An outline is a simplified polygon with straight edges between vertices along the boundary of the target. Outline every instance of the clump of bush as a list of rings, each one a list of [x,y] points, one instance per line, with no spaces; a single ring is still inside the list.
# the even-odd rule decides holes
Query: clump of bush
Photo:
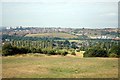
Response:
[[[34,53],[39,53],[49,55],[63,55],[64,56],[68,54],[68,52],[64,50],[59,50],[46,48],[42,49],[40,48],[36,48],[32,47],[34,48],[22,47],[15,47],[13,46],[9,43],[5,44],[4,44],[2,48],[2,55],[5,56],[10,55],[21,54]]]
[[[108,55],[110,56],[108,57],[118,57],[118,55],[114,53],[112,53]]]
[[[19,51],[14,53],[19,54],[24,54],[32,52],[29,50],[31,49],[29,49],[25,47],[17,48],[17,47],[15,48]],[[14,51],[15,51],[15,50],[14,49]]]
[[[13,46],[12,48],[11,44],[7,43],[8,44],[4,44],[2,48],[2,55],[5,56],[10,55],[14,55]]]
[[[107,51],[103,49],[99,48],[93,48],[95,47],[91,48],[87,50],[86,51],[83,55],[85,57],[108,57]]]
[[[32,48],[30,49],[32,53],[36,53],[36,51],[37,53],[36,48]]]
[[[49,49],[45,48],[46,49],[42,49],[42,53],[44,54],[51,55],[63,55],[64,56],[68,54],[68,52],[64,50],[53,49]]]
[[[66,51],[61,51],[61,55],[64,56],[65,56],[69,53]]]
[[[42,49],[41,48],[37,48],[36,51],[36,53],[42,53]]]
[[[47,54],[48,53],[48,49],[44,48],[43,50],[42,48],[42,52],[43,54]]]
[[[120,57],[120,46],[118,45],[114,46],[113,45],[109,52],[109,57]]]
[[[42,49],[40,48],[34,48],[34,47],[30,49],[29,48],[30,52],[35,53],[42,53]]]
[[[2,55],[5,56],[10,55],[21,54],[25,54],[30,52],[30,50],[29,49],[24,47],[23,49],[23,47],[21,48],[15,47],[10,44],[11,43],[7,43],[3,45],[2,50]]]
[[[43,54],[52,55],[56,55],[56,50],[52,49],[51,49],[46,48],[42,49],[42,51]]]
[[[75,50],[78,52],[80,52],[80,49]]]
[[[60,50],[56,50],[56,53],[57,55],[61,55],[62,51]]]
[[[48,55],[56,55],[56,54],[55,50],[52,49],[48,51]]]
[[[75,51],[73,51],[72,50],[71,55],[76,55]]]

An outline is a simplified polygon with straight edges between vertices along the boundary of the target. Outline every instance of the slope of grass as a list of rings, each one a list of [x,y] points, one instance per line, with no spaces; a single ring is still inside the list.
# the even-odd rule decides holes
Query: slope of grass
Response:
[[[116,58],[84,58],[76,57],[64,56],[66,57],[58,56],[39,56],[41,57],[37,56],[13,56],[11,57],[3,57],[3,58],[3,77],[9,78],[7,77],[14,78],[117,78],[118,76],[118,59]]]
[[[77,36],[66,33],[40,33],[38,34],[28,34],[25,36],[32,37],[54,37],[67,38],[77,38]]]
[[[2,57],[0,55],[0,79],[2,79]]]

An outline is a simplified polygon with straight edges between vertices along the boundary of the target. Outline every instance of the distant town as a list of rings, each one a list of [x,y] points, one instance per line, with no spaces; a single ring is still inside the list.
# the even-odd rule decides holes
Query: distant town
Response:
[[[120,32],[120,30],[117,28],[109,28],[97,29],[93,29],[83,28],[85,27],[81,28],[65,28],[57,27],[59,28],[51,27],[46,27],[42,28],[38,27],[25,27],[19,26],[17,27],[4,27],[2,28],[2,32],[0,34],[12,35],[21,36],[25,36],[29,34],[29,35],[32,34],[48,33],[57,33],[55,34],[60,33],[65,33],[79,37],[80,36],[85,36],[89,38],[90,39],[119,39],[118,36],[118,35]],[[58,35],[57,37],[59,37]]]

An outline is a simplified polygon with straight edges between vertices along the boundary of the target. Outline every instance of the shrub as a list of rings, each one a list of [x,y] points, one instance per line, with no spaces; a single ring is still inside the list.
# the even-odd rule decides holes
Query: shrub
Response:
[[[91,48],[87,50],[86,50],[84,54],[82,55],[85,57],[108,57],[107,51],[103,49],[99,48]]]
[[[10,55],[14,55],[15,54],[13,50],[13,46],[11,44],[7,43],[5,43],[2,48],[2,55],[5,56]]]
[[[16,47],[12,47],[13,53],[16,54],[20,53],[20,49]]]
[[[109,54],[113,54],[111,55],[116,54],[119,58],[120,56],[120,46],[118,45],[114,45],[116,46],[113,46],[110,50]]]
[[[51,55],[55,55],[55,53],[56,55],[55,50],[48,50],[48,53],[47,54]]]
[[[18,49],[20,51],[17,53],[21,54],[25,54],[30,52],[30,50],[28,48],[22,47]]]
[[[73,52],[72,50],[71,55],[76,55],[74,50]]]
[[[29,49],[24,47],[25,48],[21,47],[22,48],[15,47],[8,43],[6,44],[4,44],[2,50],[2,55],[5,56],[10,55],[21,54],[25,54],[31,51]]]
[[[56,50],[56,53],[57,55],[61,55],[62,51],[60,50]]]
[[[108,55],[110,56],[108,57],[118,57],[118,55],[114,53],[112,53]]]
[[[85,50],[85,47],[80,47],[80,50],[83,51]]]
[[[61,51],[61,55],[64,56],[65,56],[69,53],[66,51]]]
[[[80,52],[80,49],[75,50],[78,52]]]
[[[54,55],[56,54],[56,50],[47,48],[43,48],[45,49],[42,49],[42,52],[43,54]]]
[[[36,53],[42,53],[42,52],[41,48],[37,48],[36,51]]]
[[[31,53],[29,52],[35,53],[42,52],[41,49],[38,49],[34,48],[30,49],[27,47],[17,47],[13,46],[9,43],[7,43],[3,45],[2,50],[2,55],[5,56],[9,55],[22,54]]]
[[[42,52],[43,54],[47,54],[48,53],[48,49],[44,48],[43,50],[42,48]]]
[[[31,48],[31,52],[34,53],[38,52],[37,51],[36,48]]]
[[[69,49],[70,52],[75,51],[75,49]]]

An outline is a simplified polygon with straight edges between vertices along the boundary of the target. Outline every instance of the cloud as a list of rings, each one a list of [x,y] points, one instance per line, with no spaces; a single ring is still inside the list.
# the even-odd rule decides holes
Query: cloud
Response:
[[[69,2],[68,0],[1,0],[1,2]],[[119,0],[70,0],[70,2],[114,2],[119,2]]]
[[[3,3],[3,22],[5,26],[13,25],[12,26],[26,25],[35,26],[33,25],[44,26],[64,26],[72,26],[76,27],[83,26],[97,26],[106,27],[110,25],[111,26],[117,25],[118,24],[114,23],[116,21],[117,23],[117,8],[116,3],[81,3],[74,2],[73,0],[70,2],[69,2],[65,0],[57,0],[59,1],[52,0],[48,1],[50,2],[40,0],[44,2],[38,3]],[[53,3],[57,3],[55,4],[53,6]],[[73,1],[74,3],[74,4],[72,3]],[[76,1],[78,0],[74,0]],[[67,2],[67,6],[66,4]]]
[[[117,16],[117,13],[109,13],[105,15],[112,16]]]
[[[108,13],[100,14],[101,17],[104,16],[102,17],[107,16],[105,17],[109,16],[107,17],[113,17],[118,16],[118,15],[117,11],[116,13],[114,12],[110,12]]]

